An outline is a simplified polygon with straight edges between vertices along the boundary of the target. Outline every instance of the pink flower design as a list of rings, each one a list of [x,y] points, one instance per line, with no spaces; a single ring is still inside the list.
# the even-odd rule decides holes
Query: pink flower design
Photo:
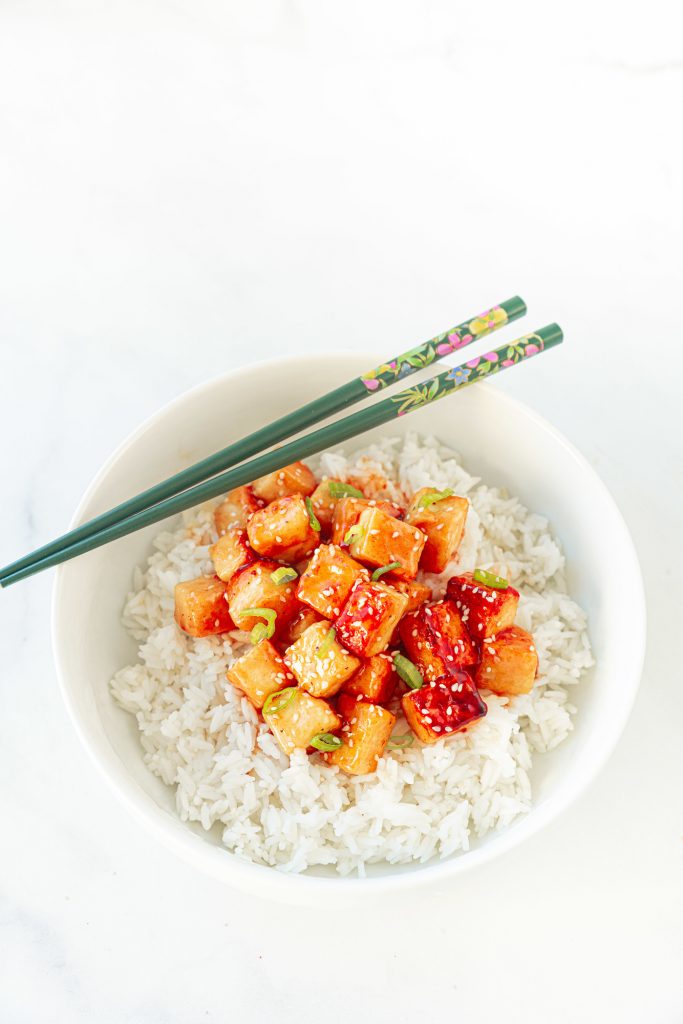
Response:
[[[471,368],[475,368],[479,363],[481,361],[481,357],[477,357],[473,359],[468,361],[467,360],[466,366]]]
[[[509,366],[514,365],[514,361],[511,359],[505,359],[507,360],[503,360],[501,365],[505,367]]]
[[[529,356],[535,354],[539,352],[539,347],[534,344],[528,344],[525,348],[525,353]]]
[[[379,381],[376,379],[364,379],[363,382],[366,388],[371,392],[377,390],[379,387]]]
[[[494,351],[484,354],[483,358],[488,361],[494,363],[498,361],[498,354]]]
[[[436,351],[438,355],[443,356],[448,354],[453,351],[453,347],[450,343],[443,342],[436,346]]]

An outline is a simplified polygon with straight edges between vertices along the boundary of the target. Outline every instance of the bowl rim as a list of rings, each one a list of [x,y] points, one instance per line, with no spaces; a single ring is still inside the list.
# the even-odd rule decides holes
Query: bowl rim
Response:
[[[619,569],[627,576],[635,604],[629,635],[633,669],[600,748],[593,751],[589,766],[572,785],[565,785],[551,798],[499,832],[494,832],[489,843],[422,865],[400,865],[399,870],[379,876],[318,876],[305,873],[293,874],[245,860],[225,848],[207,843],[178,818],[169,816],[169,823],[145,809],[151,798],[128,778],[129,786],[108,771],[72,697],[64,664],[60,618],[61,600],[70,563],[58,565],[54,581],[51,608],[51,629],[53,654],[60,690],[70,719],[87,754],[115,796],[148,833],[186,862],[227,885],[288,902],[305,902],[324,892],[326,900],[336,894],[345,897],[391,892],[410,887],[433,885],[490,862],[533,836],[558,817],[581,796],[603,768],[613,752],[629,718],[640,684],[645,654],[647,613],[642,573],[630,531],[610,491],[583,454],[546,419],[519,400],[483,381],[475,386],[495,396],[507,409],[530,420],[535,428],[550,435],[601,491],[622,535],[624,557]],[[259,359],[211,377],[176,395],[140,423],[110,454],[82,494],[68,526],[71,530],[85,520],[87,507],[113,466],[149,430],[190,399],[261,369],[309,367],[312,355],[296,354]],[[338,360],[359,361],[362,354],[350,349],[337,349],[314,354],[315,361],[331,363]]]

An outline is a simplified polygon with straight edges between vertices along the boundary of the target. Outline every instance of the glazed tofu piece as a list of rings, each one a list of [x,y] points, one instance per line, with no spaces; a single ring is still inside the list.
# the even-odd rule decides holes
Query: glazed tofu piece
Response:
[[[475,579],[471,572],[450,578],[447,587],[448,597],[455,603],[472,638],[477,642],[494,635],[513,624],[519,599],[519,592],[509,584],[505,589],[496,589],[485,585]]]
[[[359,669],[343,686],[343,693],[355,699],[359,697],[364,701],[377,704],[385,704],[392,699],[396,688],[397,678],[392,657],[384,652],[365,660]]]
[[[327,534],[331,530],[335,506],[342,499],[333,497],[330,493],[329,486],[331,483],[342,484],[341,480],[329,479],[321,482],[316,488],[311,497],[312,506],[323,530]]]
[[[352,775],[364,775],[374,772],[390,738],[396,719],[392,713],[379,705],[358,701],[350,717],[345,721],[342,730],[343,743],[339,748],[325,755],[327,762],[338,767],[346,773]]]
[[[353,589],[336,623],[337,638],[349,651],[360,657],[369,658],[382,652],[388,645],[397,624],[403,615],[408,601],[407,597],[396,590],[379,582],[360,583]]]
[[[347,652],[336,640],[329,622],[320,622],[309,627],[285,653],[284,657],[286,663],[302,688],[315,697],[330,697],[335,695],[360,666],[360,660]]]
[[[298,599],[328,619],[332,619],[338,616],[356,582],[360,580],[366,581],[370,578],[367,569],[353,559],[347,552],[337,545],[321,545],[314,553],[305,571],[300,578],[297,590]]]
[[[282,650],[285,650],[293,644],[302,634],[308,627],[322,621],[321,616],[308,607],[301,607],[294,617],[287,623],[279,633],[278,642]]]
[[[429,504],[425,507],[420,507],[420,501],[435,493],[434,488],[423,488],[416,492],[406,514],[406,521],[419,528],[426,537],[426,543],[421,557],[420,568],[429,573],[441,573],[456,554],[463,537],[469,504],[466,498],[453,495]]]
[[[392,571],[396,576],[403,579],[413,579],[417,573],[419,561],[426,541],[425,535],[418,529],[389,515],[377,507],[371,507],[361,513],[358,523],[361,532],[353,538],[349,546],[350,554],[356,559],[372,567],[378,568],[393,563],[398,563]]]
[[[268,504],[280,498],[296,494],[307,496],[311,495],[316,487],[316,480],[310,469],[303,462],[296,462],[261,478],[253,482],[252,487],[254,494]]]
[[[403,711],[410,727],[421,742],[431,744],[467,727],[484,716],[488,710],[470,675],[465,669],[456,669],[453,673],[425,685],[419,689],[407,692],[402,699]]]
[[[402,516],[403,512],[400,506],[394,503],[385,501],[374,501],[349,497],[341,499],[336,503],[333,515],[331,537],[332,543],[339,545],[343,543],[351,527],[357,525],[362,514],[367,509],[376,508],[395,518]]]
[[[326,701],[312,696],[302,689],[296,687],[284,691],[282,700],[275,696],[269,709],[264,708],[263,716],[284,753],[289,755],[296,749],[305,749],[309,747],[313,738],[320,733],[337,731],[341,725],[341,720]]]
[[[245,530],[248,518],[262,507],[262,503],[256,497],[250,487],[244,486],[235,489],[227,494],[223,501],[217,507],[214,512],[214,518],[216,530],[219,537],[226,533],[228,529],[235,527]]]
[[[228,605],[231,617],[239,629],[249,631],[259,622],[264,622],[262,617],[241,614],[248,609],[259,608],[272,609],[276,614],[276,636],[290,622],[300,608],[296,595],[296,581],[277,585],[271,578],[271,574],[281,567],[275,562],[266,560],[257,560],[236,573],[227,585]]]
[[[263,640],[234,662],[227,673],[228,680],[246,695],[252,704],[260,710],[269,696],[293,683],[293,677],[275,647],[267,640]]]
[[[295,562],[307,556],[316,548],[320,541],[320,532],[313,529],[304,498],[299,494],[276,499],[256,513],[250,518],[247,528],[248,537],[252,548],[262,556],[291,562]]]
[[[516,695],[530,692],[534,684],[538,667],[538,655],[532,635],[518,626],[510,626],[491,638],[486,640],[482,646],[481,659],[475,678],[477,685],[502,695]]]
[[[416,610],[426,602],[430,601],[432,597],[432,591],[430,587],[415,580],[403,580],[397,577],[392,573],[388,573],[381,578],[386,583],[407,596],[408,600],[405,613],[406,614]]]
[[[255,556],[249,545],[246,531],[233,527],[220,536],[216,544],[209,548],[209,554],[213,562],[216,575],[226,583],[240,569],[254,560]]]
[[[175,621],[183,631],[194,637],[202,637],[225,632],[235,629],[235,624],[229,612],[226,583],[214,575],[195,579],[177,584],[175,588]]]
[[[418,667],[425,681],[432,682],[459,666],[463,667],[475,665],[478,660],[478,653],[455,605],[449,599],[430,605],[424,605],[415,612],[405,616],[399,624],[399,633],[408,656]]]

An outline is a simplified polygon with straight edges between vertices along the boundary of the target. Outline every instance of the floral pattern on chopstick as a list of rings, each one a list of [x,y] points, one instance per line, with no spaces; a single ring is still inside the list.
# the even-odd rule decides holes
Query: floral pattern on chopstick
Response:
[[[375,392],[392,384],[410,374],[429,365],[436,360],[457,350],[503,326],[508,321],[508,314],[501,306],[495,306],[471,320],[439,335],[427,342],[403,353],[389,362],[381,365],[361,377],[361,382],[369,392]]]
[[[448,394],[463,386],[491,376],[504,367],[508,367],[543,350],[545,346],[543,339],[537,334],[532,333],[523,337],[508,345],[475,358],[446,372],[423,384],[404,390],[389,400],[398,406],[397,415],[401,416]]]

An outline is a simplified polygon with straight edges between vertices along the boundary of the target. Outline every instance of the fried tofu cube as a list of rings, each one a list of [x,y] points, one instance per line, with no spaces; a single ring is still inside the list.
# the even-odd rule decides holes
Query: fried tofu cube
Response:
[[[407,596],[408,600],[405,615],[417,609],[432,598],[432,591],[430,587],[422,583],[415,580],[405,580],[397,578],[393,573],[388,573],[382,577],[384,582]]]
[[[360,696],[362,700],[377,704],[385,704],[392,699],[397,685],[397,677],[391,656],[385,653],[381,653],[365,660],[359,669],[343,686],[343,693],[355,699]]]
[[[338,500],[335,506],[333,515],[331,537],[331,542],[338,545],[343,544],[350,528],[358,524],[361,514],[369,508],[376,508],[395,518],[402,517],[403,511],[400,506],[392,502],[384,501],[375,501],[350,497]]]
[[[300,495],[290,495],[273,501],[250,518],[247,529],[250,544],[260,555],[285,561],[294,562],[305,557],[313,551],[320,542],[320,533],[313,529],[304,498]]]
[[[214,575],[179,583],[175,586],[175,621],[183,631],[194,637],[202,637],[225,632],[235,629],[235,625],[230,613],[226,597],[227,591],[227,584]]]
[[[209,548],[209,554],[213,562],[216,575],[226,583],[240,569],[255,559],[255,555],[249,545],[246,531],[233,527],[221,535],[216,543]]]
[[[332,619],[339,615],[353,587],[358,580],[369,580],[368,570],[337,545],[322,545],[316,549],[298,584],[297,595],[300,600],[326,618]]]
[[[420,529],[427,539],[421,556],[420,569],[432,573],[441,573],[456,555],[463,537],[469,506],[468,499],[454,495],[432,503],[422,509],[419,502],[426,496],[434,493],[434,488],[422,488],[416,492],[406,514],[406,521]]]
[[[331,479],[327,479],[320,483],[312,494],[311,499],[313,509],[320,523],[323,530],[326,534],[331,530],[332,526],[334,511],[336,505],[340,499],[332,496],[329,491],[329,483],[342,483],[342,481]]]
[[[471,572],[450,578],[447,585],[447,596],[455,603],[472,638],[476,641],[491,637],[513,624],[519,600],[519,592],[511,586],[504,589],[491,588],[477,581]]]
[[[378,581],[358,584],[352,591],[336,623],[337,639],[350,651],[360,657],[369,658],[382,652],[389,644],[395,627],[403,615],[408,599],[396,590]]]
[[[280,567],[276,562],[265,560],[258,560],[236,572],[227,585],[228,605],[233,620],[239,629],[250,631],[256,623],[265,621],[261,617],[242,614],[248,609],[259,608],[271,609],[276,612],[276,637],[296,614],[300,607],[296,594],[296,581],[276,585],[270,575]]]
[[[538,667],[538,655],[532,634],[513,624],[483,643],[480,663],[475,678],[478,686],[502,695],[516,695],[530,692],[534,685]]]
[[[269,696],[293,683],[293,675],[288,670],[282,658],[270,641],[266,639],[256,645],[234,662],[227,672],[227,677],[232,684],[244,693],[255,707],[260,710]]]
[[[296,494],[307,496],[311,495],[316,487],[316,480],[310,469],[303,462],[296,462],[281,469],[256,480],[252,485],[253,493],[267,503],[269,503],[280,498]]]
[[[224,499],[216,508],[214,512],[214,520],[217,533],[220,538],[229,529],[235,527],[245,530],[248,518],[262,507],[262,503],[256,498],[250,486],[242,486],[228,493]]]
[[[457,666],[465,667],[476,664],[479,659],[477,650],[454,604],[449,599],[430,605],[424,605],[415,612],[405,616],[399,624],[399,633],[408,656],[419,668],[424,679],[431,683]]]
[[[301,607],[294,617],[286,624],[280,632],[278,638],[278,643],[281,649],[285,650],[293,644],[309,626],[322,621],[321,617],[309,607]]]
[[[345,722],[342,729],[343,744],[335,750],[325,755],[327,762],[338,767],[346,773],[352,775],[364,775],[374,772],[390,738],[396,719],[394,715],[386,709],[378,705],[359,701],[351,715]]]
[[[360,561],[374,567],[380,567],[393,563],[398,564],[392,571],[395,576],[404,579],[413,579],[417,573],[420,557],[426,541],[425,535],[418,529],[389,515],[377,507],[371,507],[361,513],[358,523],[361,532],[353,538],[349,546],[350,554]]]
[[[330,697],[337,693],[345,682],[356,672],[360,665],[360,660],[349,653],[334,638],[329,636],[332,628],[328,622],[319,622],[306,629],[294,644],[285,653],[284,658],[286,663],[302,688],[315,697]],[[326,647],[321,650],[324,641]]]
[[[307,749],[316,735],[325,732],[334,732],[341,727],[341,719],[326,701],[312,696],[297,686],[291,694],[291,699],[287,702],[286,695],[280,703],[277,697],[273,700],[271,709],[263,711],[264,718],[284,753],[289,755],[296,749]],[[279,710],[273,710],[273,706],[277,709],[282,704],[286,705]]]
[[[453,673],[425,685],[419,689],[407,692],[402,699],[402,707],[408,724],[421,742],[431,744],[465,728],[486,715],[487,709],[469,673],[464,669],[456,669]]]

